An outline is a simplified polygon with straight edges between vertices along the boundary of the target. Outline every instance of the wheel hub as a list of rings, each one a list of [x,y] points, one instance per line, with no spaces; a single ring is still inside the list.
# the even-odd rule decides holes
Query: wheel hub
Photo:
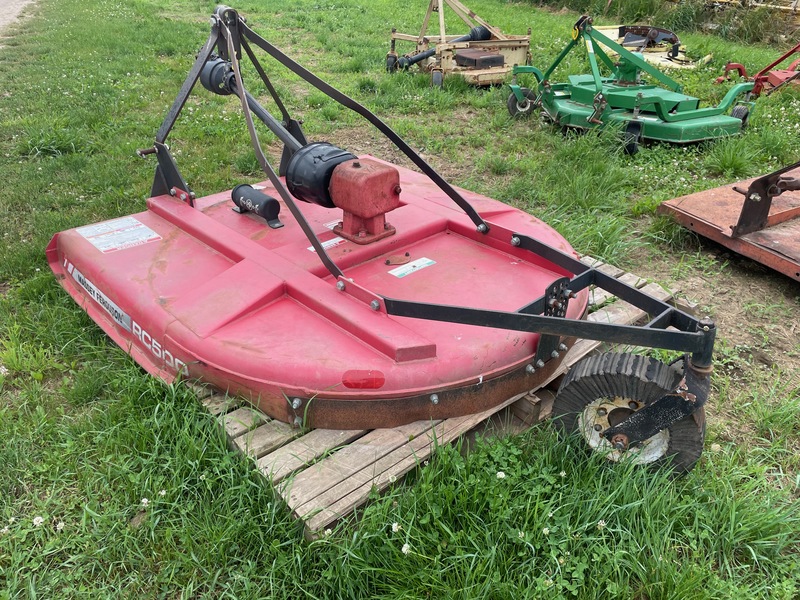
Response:
[[[601,435],[603,431],[620,423],[643,406],[641,402],[633,399],[620,396],[598,398],[586,406],[579,416],[579,430],[593,451],[602,452],[610,461],[619,462],[623,460],[631,460],[638,464],[646,464],[651,463],[665,456],[669,445],[669,431],[665,429],[636,446],[628,446],[624,443],[613,444]]]

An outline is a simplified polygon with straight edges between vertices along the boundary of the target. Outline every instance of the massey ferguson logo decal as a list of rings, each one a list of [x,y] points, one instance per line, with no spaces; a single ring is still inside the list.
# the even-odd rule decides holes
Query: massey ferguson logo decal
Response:
[[[63,265],[72,277],[101,308],[107,312],[118,325],[131,334],[157,359],[163,361],[166,367],[179,374],[188,375],[188,370],[184,362],[174,357],[169,350],[165,349],[159,341],[154,338],[89,280],[71,263],[65,257]]]

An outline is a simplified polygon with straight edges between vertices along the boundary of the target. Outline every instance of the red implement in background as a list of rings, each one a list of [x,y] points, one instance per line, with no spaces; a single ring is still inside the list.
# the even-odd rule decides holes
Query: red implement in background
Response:
[[[789,83],[800,83],[800,58],[794,61],[785,69],[773,69],[794,54],[800,54],[800,42],[798,44],[770,64],[763,68],[750,79],[747,74],[746,69],[741,63],[727,63],[723,75],[717,78],[715,83],[719,84],[728,79],[731,71],[737,71],[739,76],[754,81],[754,88],[750,93],[752,97],[758,97],[763,91],[768,95],[777,89]]]
[[[737,252],[784,274],[796,280],[800,280],[800,161],[782,169],[761,177],[743,181],[734,186],[724,186],[669,200],[661,205],[659,212],[671,215],[684,226]]]

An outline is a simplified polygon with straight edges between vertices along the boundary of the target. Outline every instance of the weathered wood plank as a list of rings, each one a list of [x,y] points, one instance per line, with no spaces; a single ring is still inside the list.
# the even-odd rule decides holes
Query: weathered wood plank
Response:
[[[352,511],[367,500],[373,489],[381,491],[431,456],[436,447],[448,444],[506,407],[520,399],[524,394],[519,394],[484,412],[444,420],[391,453],[384,456],[375,465],[374,470],[364,469],[351,478],[340,483],[338,488],[325,495],[319,497],[317,502],[304,505],[306,522],[305,529],[307,537],[315,537],[316,533]],[[325,503],[335,497],[335,501]]]
[[[234,444],[245,454],[257,459],[281,447],[302,434],[302,430],[295,428],[288,424],[274,420],[270,420],[262,425],[234,439]]]
[[[223,424],[225,430],[229,438],[233,439],[255,428],[267,420],[267,417],[262,413],[254,408],[247,406],[235,410],[219,417],[219,421]]]
[[[374,430],[319,462],[301,472],[278,488],[287,505],[291,508],[296,516],[301,517],[309,512],[302,507],[366,468],[373,469],[375,464],[396,449],[408,444],[436,425],[440,421],[419,421],[398,427]],[[325,497],[331,501],[330,493]]]
[[[231,411],[240,406],[242,401],[236,398],[233,398],[226,395],[217,393],[205,398],[201,400],[201,404],[206,408],[210,414],[216,417]]]
[[[259,471],[272,481],[273,485],[278,483],[296,471],[338,448],[353,441],[366,434],[368,430],[337,430],[317,429],[311,431],[274,452],[266,455],[259,459],[256,464]]]

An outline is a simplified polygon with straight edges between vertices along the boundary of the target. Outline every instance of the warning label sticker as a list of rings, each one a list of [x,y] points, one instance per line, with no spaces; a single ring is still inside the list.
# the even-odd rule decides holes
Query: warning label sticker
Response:
[[[387,272],[396,277],[401,278],[427,267],[437,264],[434,260],[423,257],[391,270]]]
[[[340,244],[345,242],[346,240],[339,237],[335,237],[321,243],[321,245],[325,251]],[[312,252],[316,252],[313,246],[309,246],[307,249]]]
[[[132,216],[128,216],[92,225],[76,228],[77,232],[103,253],[108,253],[141,245],[153,241],[162,240],[161,236]]]

